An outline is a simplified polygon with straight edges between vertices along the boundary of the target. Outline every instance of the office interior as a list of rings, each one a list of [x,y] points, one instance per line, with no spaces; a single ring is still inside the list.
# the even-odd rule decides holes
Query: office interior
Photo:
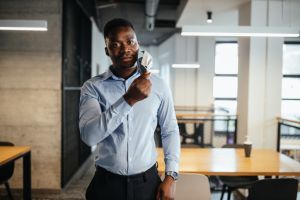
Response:
[[[111,63],[104,50],[103,26],[107,20],[118,17],[132,20],[133,25],[137,25],[136,33],[142,49],[147,51],[154,57],[151,72],[165,80],[171,89],[182,141],[182,148],[220,148],[226,144],[242,144],[247,140],[251,141],[253,149],[269,149],[283,154],[300,163],[300,19],[300,0],[123,0],[73,0],[0,0],[0,20],[25,20],[41,20],[46,21],[47,31],[15,30],[0,30],[0,141],[8,141],[17,146],[31,146],[31,189],[33,199],[53,195],[57,198],[63,198],[64,192],[71,184],[82,179],[87,172],[93,170],[93,161],[97,152],[97,146],[89,147],[80,140],[78,125],[78,110],[80,88],[85,81],[106,71]],[[186,26],[205,27],[217,27],[219,32],[229,27],[235,32],[242,26],[250,27],[250,32],[255,33],[258,27],[264,27],[266,31],[281,33],[292,30],[298,30],[296,37],[269,37],[212,35],[208,36],[183,36],[182,32]],[[23,160],[16,160],[13,176],[8,180],[11,190],[16,199],[22,198],[23,178]],[[210,180],[211,199],[219,199],[222,188],[222,181]],[[247,189],[241,189],[234,192],[231,199],[246,199],[248,193]],[[146,18],[147,4],[154,7],[154,19]],[[0,198],[8,199],[3,183],[0,187]],[[71,193],[72,199],[84,199],[84,194]],[[154,134],[159,148],[160,144],[159,130]],[[207,22],[209,14],[213,22]],[[81,185],[79,191],[87,186]],[[298,176],[289,176],[298,180]],[[189,199],[188,193],[185,199]]]

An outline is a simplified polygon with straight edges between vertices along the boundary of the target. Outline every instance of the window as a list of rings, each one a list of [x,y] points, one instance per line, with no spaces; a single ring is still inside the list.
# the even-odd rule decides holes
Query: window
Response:
[[[237,42],[216,42],[215,59],[215,73],[213,91],[214,98],[215,114],[229,114],[234,115],[236,114],[237,100],[237,87],[238,81],[237,83],[238,65],[238,46]],[[215,121],[215,132],[222,132],[227,131],[227,121]],[[229,124],[229,131],[234,131],[234,125],[231,121]]]
[[[291,42],[283,44],[283,68],[282,73],[283,71],[282,88],[282,105],[281,114],[284,118],[300,120],[300,43],[289,43]]]

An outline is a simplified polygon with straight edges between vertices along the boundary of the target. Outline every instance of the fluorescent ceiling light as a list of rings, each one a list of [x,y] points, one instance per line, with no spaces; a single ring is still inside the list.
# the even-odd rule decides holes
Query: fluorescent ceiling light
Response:
[[[281,27],[263,27],[243,26],[183,26],[182,29],[181,35],[184,36],[222,36],[243,37],[298,37],[300,36],[299,32],[299,28]]]
[[[172,67],[175,68],[200,68],[200,64],[172,64]]]
[[[47,31],[47,21],[45,20],[0,20],[0,30],[6,30],[23,31]]]

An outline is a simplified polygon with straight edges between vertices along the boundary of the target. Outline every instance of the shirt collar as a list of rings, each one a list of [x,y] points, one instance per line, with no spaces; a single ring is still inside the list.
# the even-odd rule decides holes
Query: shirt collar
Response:
[[[102,81],[103,79],[103,81],[108,79],[111,78],[115,80],[123,80],[125,79],[115,76],[111,70],[111,67],[113,66],[110,66],[107,71],[102,74],[99,76]],[[132,78],[133,77],[138,76],[136,75],[140,74],[139,70],[136,70],[136,71],[132,76],[128,78],[128,80]]]

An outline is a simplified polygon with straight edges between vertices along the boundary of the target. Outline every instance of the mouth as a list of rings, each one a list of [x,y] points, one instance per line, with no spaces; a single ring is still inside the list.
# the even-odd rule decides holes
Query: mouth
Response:
[[[124,62],[132,61],[133,59],[133,57],[128,56],[124,56],[119,58]]]

